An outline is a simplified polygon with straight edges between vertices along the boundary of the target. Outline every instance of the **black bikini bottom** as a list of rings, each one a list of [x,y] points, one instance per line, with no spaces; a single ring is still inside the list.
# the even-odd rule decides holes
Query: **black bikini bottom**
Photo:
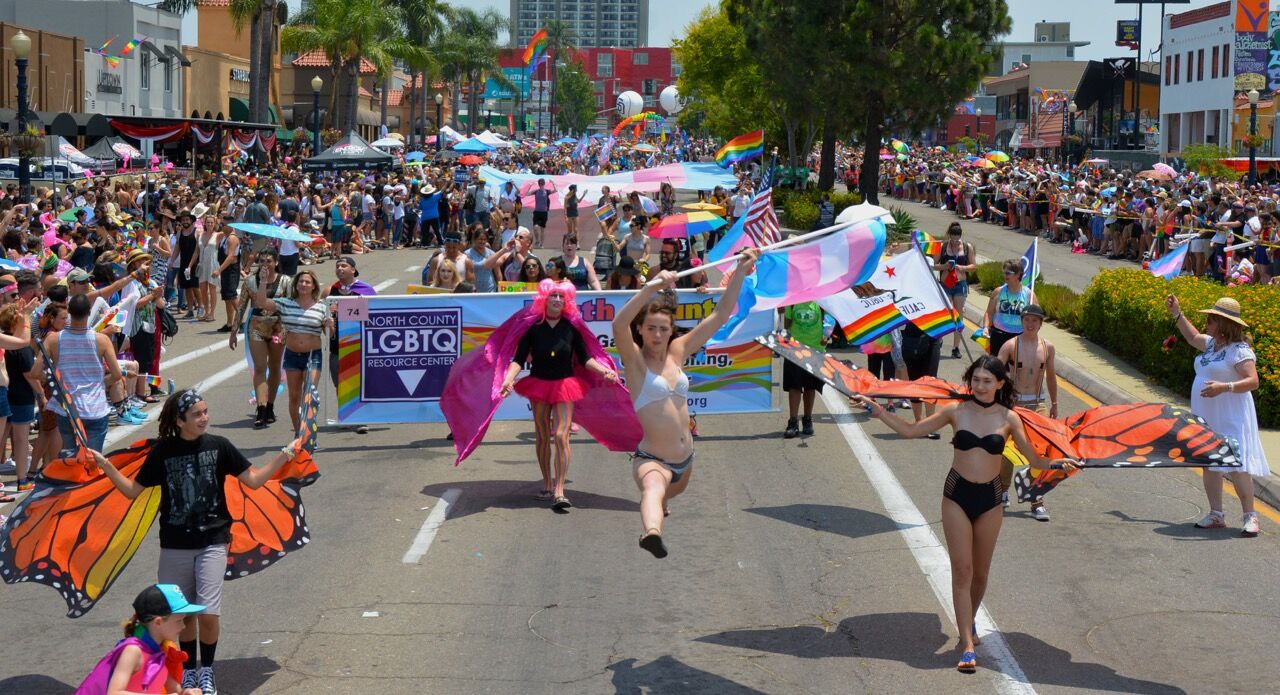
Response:
[[[961,476],[953,467],[947,476],[944,486],[944,497],[958,504],[970,520],[974,521],[983,514],[1003,503],[1004,487],[999,476],[985,483],[975,483]]]

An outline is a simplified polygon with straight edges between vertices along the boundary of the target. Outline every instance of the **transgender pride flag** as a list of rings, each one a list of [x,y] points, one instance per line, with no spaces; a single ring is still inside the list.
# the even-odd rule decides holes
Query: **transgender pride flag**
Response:
[[[757,262],[755,272],[744,280],[734,314],[709,342],[716,343],[731,339],[748,339],[755,336],[735,334],[750,313],[766,311],[801,302],[821,299],[846,290],[871,278],[879,264],[886,240],[886,227],[878,220],[862,222],[813,241],[765,254]]]
[[[1166,280],[1171,280],[1180,274],[1184,263],[1186,254],[1190,243],[1184,243],[1157,260],[1149,263],[1148,268],[1151,273]]]

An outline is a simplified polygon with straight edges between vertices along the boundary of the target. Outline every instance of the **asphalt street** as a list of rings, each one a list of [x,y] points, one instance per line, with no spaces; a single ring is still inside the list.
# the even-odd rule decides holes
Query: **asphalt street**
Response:
[[[977,675],[959,675],[946,560],[939,523],[941,492],[951,454],[947,441],[903,440],[830,395],[819,401],[815,436],[784,440],[783,413],[703,417],[689,492],[673,500],[665,534],[672,555],[661,562],[639,549],[638,495],[626,455],[608,452],[583,434],[575,436],[568,494],[575,505],[569,514],[555,514],[533,498],[539,487],[531,427],[522,422],[496,422],[478,452],[457,468],[444,424],[373,426],[367,435],[325,428],[316,458],[323,477],[303,491],[312,543],[264,572],[227,584],[217,675],[221,693],[245,693],[1200,693],[1273,691],[1280,680],[1277,535],[1240,539],[1238,503],[1228,499],[1229,530],[1203,531],[1191,526],[1207,507],[1197,474],[1184,470],[1088,470],[1064,484],[1047,499],[1053,521],[1037,523],[1022,504],[1007,512],[982,618]],[[68,620],[56,591],[34,584],[0,587],[0,693],[69,693],[117,639],[136,590],[154,580],[158,548],[154,530],[110,593],[84,618]],[[166,354],[165,374],[183,385],[202,381],[217,433],[228,436],[254,460],[262,463],[291,438],[285,419],[266,430],[254,431],[242,350],[229,351],[215,324],[187,324]],[[361,277],[387,294],[416,279],[427,254],[412,250],[360,257]],[[1008,252],[983,238],[984,225],[967,223],[985,257],[1018,256],[1030,239],[1012,234]],[[114,447],[155,433],[154,423],[110,434]],[[1068,387],[1062,397],[1063,416],[1093,404]],[[966,361],[945,358],[942,377],[957,380]],[[322,415],[332,416],[332,389],[326,390]]]

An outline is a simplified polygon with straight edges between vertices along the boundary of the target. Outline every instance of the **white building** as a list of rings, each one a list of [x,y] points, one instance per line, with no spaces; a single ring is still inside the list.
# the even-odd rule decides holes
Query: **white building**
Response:
[[[1231,140],[1231,119],[1234,95],[1232,48],[1235,38],[1235,1],[1229,0],[1209,6],[1163,17],[1164,46],[1160,98],[1160,153],[1174,156],[1189,144],[1229,144]]]
[[[1056,61],[1075,61],[1075,49],[1091,43],[1086,41],[1070,41],[1070,22],[1040,22],[1035,25],[1034,36],[1035,40],[1028,42],[1002,42],[996,47],[999,58],[992,66],[989,76],[1002,76],[1023,64],[1029,65],[1035,62]]]

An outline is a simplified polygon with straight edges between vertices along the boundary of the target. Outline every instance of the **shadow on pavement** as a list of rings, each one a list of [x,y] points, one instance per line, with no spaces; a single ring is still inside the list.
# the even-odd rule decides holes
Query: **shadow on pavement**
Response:
[[[867,510],[829,505],[800,503],[774,507],[760,507],[743,509],[744,511],[764,516],[781,521],[816,530],[828,532],[854,539],[897,530],[899,526],[885,515]]]
[[[702,642],[810,659],[837,657],[855,657],[896,661],[919,670],[952,669],[955,663],[955,640],[943,632],[939,615],[930,613],[885,613],[850,617],[840,622],[835,630],[828,632],[817,626],[801,626],[727,631],[696,638]],[[1084,690],[1158,695],[1177,695],[1186,692],[1172,685],[1126,677],[1106,665],[1074,661],[1070,653],[1025,633],[1003,633],[1004,638],[1033,685],[1052,685],[1078,688]],[[978,647],[979,666],[983,664],[983,647]]]
[[[25,675],[11,677],[0,681],[0,693],[22,693],[26,695],[69,695],[75,692],[76,686],[70,685],[44,675]]]
[[[611,664],[606,668],[613,672],[612,683],[617,695],[639,695],[643,692],[671,694],[702,694],[709,693],[733,695],[762,695],[762,691],[741,685],[718,675],[689,666],[670,656],[663,656],[637,668],[635,659],[627,659]]]
[[[1239,528],[1202,529],[1187,521],[1172,522],[1160,519],[1145,519],[1132,516],[1122,511],[1113,510],[1105,513],[1123,521],[1151,525],[1154,533],[1177,540],[1192,541],[1219,541],[1230,540],[1239,538]]]
[[[252,657],[217,660],[215,669],[218,691],[225,693],[253,693],[263,686],[269,678],[280,670],[279,664],[269,657]]]
[[[448,489],[455,488],[462,490],[460,498],[449,514],[449,518],[454,519],[493,509],[549,509],[550,502],[533,498],[540,488],[540,482],[528,480],[489,480],[485,481],[460,481],[432,484],[421,489],[424,496],[439,497]],[[573,502],[574,509],[614,511],[636,513],[640,510],[638,501],[576,490],[568,488],[565,495]]]

